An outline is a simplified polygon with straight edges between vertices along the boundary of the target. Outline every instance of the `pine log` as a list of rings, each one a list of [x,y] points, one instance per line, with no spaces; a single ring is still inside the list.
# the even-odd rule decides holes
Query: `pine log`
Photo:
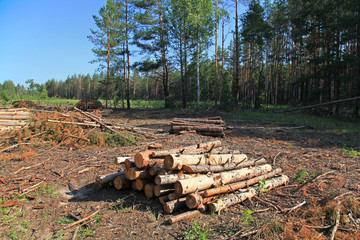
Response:
[[[179,180],[174,184],[175,192],[179,195],[183,195],[210,188],[210,187],[217,186],[220,184],[219,174],[214,174],[216,175],[209,176],[205,175],[201,175],[197,177],[186,179]]]
[[[120,177],[124,175],[124,172],[122,171],[119,172],[107,175],[96,176],[95,181],[96,183],[100,188],[104,186],[106,183],[113,182],[113,181],[116,177]]]
[[[136,182],[134,181],[131,182],[131,187],[133,191],[138,191],[136,187]]]
[[[185,206],[186,206],[186,198],[184,197],[172,201],[166,202],[163,206],[164,211],[167,213],[171,213]]]
[[[198,192],[200,193],[192,193],[186,196],[186,204],[189,209],[193,209],[198,208],[204,205],[205,205],[210,202],[213,201],[219,197],[217,194],[217,196],[213,196],[205,198],[203,196],[203,192]]]
[[[172,184],[168,184],[166,185],[155,185],[154,188],[154,194],[156,197],[160,197],[159,196],[167,194],[174,191],[174,185]]]
[[[152,154],[152,151],[147,150],[145,151],[139,152],[135,154],[134,158],[135,164],[138,168],[142,168],[147,166],[150,158]]]
[[[219,120],[214,120],[203,118],[199,118],[195,119],[191,118],[174,118],[172,122],[181,122],[200,123],[215,124],[220,125],[224,125],[225,123],[221,119]]]
[[[263,164],[267,163],[266,162],[266,161],[263,157],[262,159],[255,161],[257,160],[252,160],[246,161],[239,163],[227,163],[223,165],[184,165],[182,169],[186,172],[191,173],[198,173],[217,172],[227,171],[231,170],[238,169],[251,166],[255,166]]]
[[[0,115],[0,119],[9,120],[28,120],[30,117],[30,115]]]
[[[244,154],[228,154],[210,155],[208,158],[205,154],[201,155],[181,155],[179,156],[175,154],[170,154],[165,157],[164,164],[167,169],[178,169],[178,170],[182,169],[183,165],[221,165],[229,163],[239,163],[247,160],[247,156]]]
[[[165,175],[166,173],[166,168],[157,166],[150,166],[152,167],[148,167],[149,174],[152,176],[161,175]]]
[[[152,156],[155,157],[164,157],[170,154],[174,154],[179,153],[185,150],[196,149],[204,149],[216,148],[221,146],[221,141],[217,140],[215,141],[211,141],[209,142],[192,145],[186,146],[184,147],[167,150],[157,151],[153,151]]]
[[[140,170],[136,168],[126,168],[124,172],[127,179],[132,180],[134,180],[138,178],[143,179],[148,179],[152,177],[147,170],[147,169]]]
[[[145,185],[144,190],[145,196],[148,198],[152,198],[154,195],[154,188],[155,184],[151,183],[149,183]]]
[[[12,116],[19,115],[29,116],[32,114],[29,112],[25,112],[19,111],[15,112],[3,111],[1,108],[0,113],[0,119],[2,115]]]
[[[124,165],[126,169],[133,168],[137,167],[135,165],[135,161],[134,163],[133,159],[128,159],[130,158],[126,159],[125,160]]]
[[[169,201],[168,195],[163,195],[165,196],[160,196],[158,199],[161,204],[163,205],[167,202]]]
[[[247,187],[252,185],[255,184],[261,180],[268,179],[274,177],[282,172],[282,168],[278,168],[274,170],[265,174],[252,178],[248,180],[237,182],[227,185],[216,188],[208,189],[204,191],[203,196],[205,197],[209,197],[211,196],[220,194],[233,192],[239,189]]]
[[[114,161],[114,164],[125,164],[125,161],[128,160],[131,162],[135,161],[134,160],[134,158],[132,157],[116,157]]]
[[[143,179],[137,178],[135,181],[135,185],[137,190],[140,191],[144,189],[145,185],[150,184],[151,182],[151,180],[147,179]]]
[[[23,126],[28,124],[27,122],[13,121],[7,121],[5,122],[0,122],[0,126]]]
[[[114,187],[119,190],[124,189],[131,187],[131,181],[127,179],[126,179],[125,175],[121,175],[123,176],[119,176],[114,179],[113,182]]]
[[[220,173],[221,182],[222,184],[226,184],[230,183],[237,182],[255,177],[256,176],[262,175],[272,170],[272,169],[271,165],[267,164],[261,166],[246,168],[238,169],[230,171]]]
[[[195,174],[180,174],[181,173],[177,174],[161,175],[156,176],[155,181],[156,184],[158,185],[169,184],[174,183],[179,180],[184,179],[192,178],[196,176]]]
[[[169,218],[168,222],[171,224],[173,224],[182,220],[187,219],[191,219],[196,215],[200,213],[198,210],[194,210],[192,211],[184,212],[184,213],[174,216],[170,218]]]
[[[170,193],[168,195],[168,199],[171,201],[181,198],[183,195],[179,195],[175,192]]]
[[[221,198],[214,202],[210,203],[209,204],[210,211],[214,212],[218,212],[225,208],[241,202],[249,198],[251,198],[258,194],[260,190],[259,190],[257,186],[249,187],[247,191],[240,191],[240,192],[229,195],[223,198]],[[269,190],[284,184],[286,184],[289,180],[288,176],[283,175],[282,176],[274,178],[269,180],[265,182],[264,188]]]
[[[106,124],[101,121],[100,121],[96,118],[93,117],[79,109],[75,107],[74,106],[74,110],[78,111],[79,112],[85,116],[89,118],[99,124],[103,127],[110,131],[114,133],[116,133],[116,131],[110,127],[106,125]]]
[[[213,125],[191,125],[181,126],[176,125],[175,127],[173,124],[172,129],[175,131],[194,130],[197,132],[220,132],[220,133],[224,131],[224,127]]]

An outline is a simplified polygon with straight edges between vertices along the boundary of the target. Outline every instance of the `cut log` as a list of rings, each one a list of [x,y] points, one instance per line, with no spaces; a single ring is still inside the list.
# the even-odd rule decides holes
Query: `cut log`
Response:
[[[148,167],[149,174],[152,176],[161,175],[165,175],[166,173],[166,168],[157,166],[150,166],[152,167]]]
[[[183,195],[210,188],[210,187],[217,186],[220,184],[219,174],[214,175],[210,176],[205,175],[201,175],[197,177],[186,179],[179,180],[174,184],[175,192],[179,195]]]
[[[131,182],[131,187],[133,191],[138,191],[136,187],[136,182],[134,181]]]
[[[203,123],[210,124],[223,125],[225,124],[224,121],[216,119],[212,120],[213,119],[199,118],[195,119],[191,118],[174,118],[172,122],[173,123],[183,122],[184,123]]]
[[[196,215],[200,213],[198,210],[192,210],[194,211],[189,211],[172,217],[170,218],[169,218],[168,222],[171,224],[173,224],[182,220],[187,219],[191,219]]]
[[[138,168],[142,168],[147,166],[149,163],[149,161],[153,151],[146,150],[146,151],[139,152],[135,154],[134,158],[135,164]]]
[[[229,154],[211,155],[208,158],[205,154],[201,155],[182,155],[170,154],[165,157],[164,164],[167,169],[181,169],[183,165],[221,165],[229,163],[239,163],[247,160],[247,156],[244,154]]]
[[[182,169],[186,172],[191,173],[198,173],[217,172],[227,171],[231,170],[238,169],[251,166],[255,166],[263,164],[267,163],[266,162],[266,161],[263,157],[262,159],[255,161],[255,160],[240,162],[242,163],[229,163],[222,165],[184,165]]]
[[[184,197],[172,201],[166,202],[163,206],[164,211],[167,213],[171,213],[185,206],[186,206],[186,198]]]
[[[116,133],[116,131],[110,127],[106,125],[106,124],[101,121],[100,121],[96,118],[93,117],[79,109],[75,107],[74,106],[74,110],[78,111],[79,112],[85,116],[89,118],[99,124],[103,127],[110,131],[114,133]]]
[[[198,192],[200,193],[192,193],[186,196],[186,204],[189,209],[201,208],[208,203],[213,201],[219,197],[218,195],[205,198],[203,198],[203,192]]]
[[[282,172],[282,168],[278,168],[274,170],[263,175],[258,176],[250,179],[248,180],[237,182],[227,185],[216,188],[208,189],[204,191],[203,196],[205,197],[209,197],[211,196],[220,194],[233,192],[239,189],[247,187],[252,185],[255,184],[261,180],[262,180],[274,177]]]
[[[168,199],[171,201],[178,199],[182,197],[183,197],[183,195],[179,195],[175,192],[171,193],[168,194]]]
[[[127,179],[132,180],[134,180],[138,178],[141,179],[148,179],[152,177],[147,170],[147,169],[140,170],[136,168],[126,168],[124,172]]]
[[[169,199],[167,195],[163,195],[165,196],[161,196],[158,198],[161,204],[164,205],[167,201],[168,203]]]
[[[148,198],[152,198],[154,195],[154,188],[155,184],[151,183],[149,183],[145,185],[144,190],[145,196]]]
[[[170,184],[166,185],[155,185],[154,188],[154,194],[157,198],[158,197],[162,195],[169,194],[169,193],[174,191],[174,186],[173,184]]]
[[[24,122],[16,121],[10,121],[6,120],[6,122],[0,122],[0,126],[23,126],[28,124],[27,122],[23,121]]]
[[[152,182],[148,179],[143,179],[137,178],[135,181],[135,185],[137,190],[140,191],[144,189],[145,185],[149,184]]]
[[[260,191],[257,186],[249,187],[247,191],[240,191],[240,192],[229,195],[223,198],[221,198],[214,202],[209,204],[210,211],[214,212],[218,212],[225,208],[241,202],[247,199],[255,196]],[[264,188],[269,190],[279,186],[285,184],[290,180],[287,176],[283,175],[284,176],[277,177],[269,180],[265,182]]]
[[[220,173],[221,182],[222,184],[226,184],[230,183],[237,182],[255,177],[256,176],[262,175],[272,170],[272,166],[268,164],[264,164],[266,165],[257,166],[257,167],[244,168]]]
[[[130,157],[116,157],[114,161],[114,164],[125,164],[125,162],[127,159],[131,162],[135,161],[134,160],[134,158]]]
[[[107,175],[96,176],[95,181],[97,185],[101,188],[102,187],[108,183],[113,181],[116,177],[120,177],[124,175],[124,173],[123,171],[119,171],[121,172],[114,173]]]
[[[125,175],[121,175],[123,176],[119,176],[114,179],[113,182],[114,187],[119,190],[124,189],[131,187],[131,181],[127,179],[126,179]]]
[[[160,175],[156,176],[155,181],[156,184],[158,185],[169,184],[174,183],[179,180],[184,179],[192,178],[196,176],[195,174],[170,174],[168,175]]]
[[[197,132],[218,132],[222,133],[224,131],[224,127],[220,126],[212,125],[207,125],[203,124],[205,125],[173,125],[172,127],[173,131],[181,131],[188,130],[186,131],[194,130]]]
[[[194,149],[201,149],[205,150],[206,149],[211,149],[213,145],[214,147],[212,148],[216,148],[221,146],[221,141],[217,140],[216,141],[212,141],[204,143],[193,145],[186,146],[184,147],[167,150],[157,151],[153,151],[152,156],[155,157],[164,157],[170,154],[174,154],[179,153],[185,150]]]
[[[30,115],[0,115],[0,119],[9,120],[28,120],[30,117]]]
[[[137,167],[135,165],[135,161],[134,163],[133,159],[127,158],[129,159],[125,159],[124,165],[126,169],[133,168]]]

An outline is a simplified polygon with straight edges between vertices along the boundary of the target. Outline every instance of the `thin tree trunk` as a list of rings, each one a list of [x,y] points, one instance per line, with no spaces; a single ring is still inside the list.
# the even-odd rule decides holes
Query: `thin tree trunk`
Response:
[[[222,95],[223,88],[224,76],[224,64],[225,58],[224,51],[225,37],[224,33],[225,23],[225,15],[223,15],[222,22],[222,57],[221,72],[220,83],[220,87],[219,100],[221,104],[223,102]],[[223,9],[225,9],[225,8],[224,4],[225,0],[222,0]]]
[[[217,44],[218,40],[218,22],[219,24],[218,17],[218,0],[216,0],[215,18],[216,19],[215,32],[215,106],[217,106],[219,91],[218,68],[218,55],[217,57],[218,52],[218,48]]]
[[[126,24],[126,44],[127,62],[128,74],[127,78],[126,95],[127,105],[127,109],[130,109],[130,59],[129,54],[130,56],[129,49],[129,45],[128,28],[128,1],[126,0],[126,14],[125,18]]]
[[[197,39],[197,111],[199,111],[200,97],[200,78],[199,80],[200,76],[199,70],[200,60],[200,46],[199,41],[201,40]],[[199,36],[199,24],[197,27],[197,36]]]
[[[235,71],[235,73],[233,85],[233,89],[234,107],[237,108],[238,106],[238,101],[239,81],[239,41],[238,22],[238,18],[239,20],[238,13],[238,0],[235,0],[236,4],[235,9],[235,52],[234,73]]]

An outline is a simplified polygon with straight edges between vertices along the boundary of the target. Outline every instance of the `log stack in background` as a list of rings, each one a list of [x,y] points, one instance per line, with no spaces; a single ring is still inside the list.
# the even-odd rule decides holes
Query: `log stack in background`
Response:
[[[198,118],[174,118],[171,123],[171,127],[170,132],[173,133],[181,133],[190,131],[191,132],[195,132],[199,134],[204,135],[218,137],[225,137],[225,124],[221,117],[219,115],[218,117]]]
[[[246,155],[239,152],[222,149],[220,140],[201,144],[166,150],[147,150],[137,153],[134,157],[122,158],[117,158],[114,162],[124,164],[124,171],[103,176],[97,176],[96,181],[99,187],[111,185],[118,189],[131,188],[135,191],[144,191],[146,198],[158,198],[162,204],[165,212],[170,213],[186,208],[193,210],[183,215],[187,218],[189,214],[197,214],[199,210],[203,211],[208,209],[214,212],[219,212],[225,208],[241,202],[258,194],[287,183],[289,179],[286,175],[281,175],[282,171],[280,168],[274,169],[263,158],[258,160],[249,160]],[[177,221],[182,216],[176,216]],[[173,219],[169,222],[176,221]]]
[[[27,109],[23,108],[16,108],[14,109],[0,109],[0,131],[4,131],[14,129],[19,129],[24,126],[27,125],[32,113]]]

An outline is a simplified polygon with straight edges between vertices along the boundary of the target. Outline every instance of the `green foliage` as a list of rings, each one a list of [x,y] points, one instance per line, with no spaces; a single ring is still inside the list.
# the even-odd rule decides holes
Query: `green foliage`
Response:
[[[247,209],[243,211],[242,216],[242,223],[246,226],[250,226],[248,225],[254,221],[252,217],[252,213],[254,213],[249,209]]]
[[[360,156],[360,152],[357,151],[352,148],[349,150],[347,150],[344,146],[341,151],[342,151],[343,154],[347,154],[351,157],[354,158],[358,156]]]
[[[295,179],[295,181],[296,181],[301,184],[306,182],[308,179],[309,174],[308,173],[306,169],[302,168],[301,170],[295,170],[297,171],[297,175]]]
[[[189,240],[204,240],[208,239],[209,231],[212,229],[207,228],[205,223],[201,226],[198,222],[194,221],[193,220],[192,227],[192,228],[184,232],[184,239]]]
[[[67,217],[63,217],[58,220],[57,221],[58,224],[69,224],[74,222],[74,219]]]
[[[96,132],[90,135],[90,144],[93,144],[101,146],[117,147],[118,146],[127,146],[135,144],[138,140],[137,136],[130,132],[125,131],[121,131],[123,132],[117,133]]]
[[[259,193],[260,191],[260,195],[261,194],[268,191],[269,190],[265,188],[266,180],[267,179],[262,179],[264,180],[259,180],[258,187],[257,186]]]
[[[90,228],[86,227],[87,228],[81,227],[80,227],[78,231],[79,238],[82,239],[86,237],[89,237],[94,236],[95,232],[96,231],[91,231]]]

